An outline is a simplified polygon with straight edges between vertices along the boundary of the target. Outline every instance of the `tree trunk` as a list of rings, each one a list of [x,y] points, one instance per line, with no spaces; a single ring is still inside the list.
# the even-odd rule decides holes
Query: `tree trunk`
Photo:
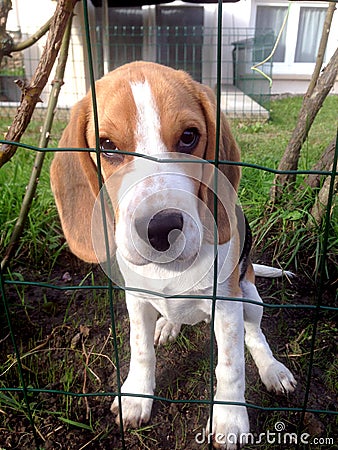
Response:
[[[13,40],[10,35],[6,31],[7,18],[9,12],[12,8],[12,4],[11,0],[0,0],[0,66],[3,57],[13,45]]]
[[[319,77],[319,75],[322,64],[332,20],[333,14],[335,10],[335,2],[330,2],[327,12],[323,28],[321,40],[316,60],[316,65],[307,92],[304,97],[303,103],[298,118],[296,126],[279,165],[278,170],[283,171],[293,171],[297,170],[301,147],[306,139],[310,128],[326,97],[333,86],[337,76],[338,68],[338,48],[335,52],[330,61]],[[271,191],[271,200],[275,201],[279,199],[285,187],[287,186],[291,187],[296,178],[296,174],[289,174],[284,173],[280,174],[276,174]]]
[[[330,194],[331,176],[327,176],[324,183],[317,196],[313,206],[310,213],[314,220],[319,227],[323,219],[325,213],[328,206],[329,198]],[[338,177],[336,176],[333,182],[334,183],[333,188],[333,193],[337,191],[338,181]],[[332,164],[331,169],[332,171]]]
[[[328,65],[324,68],[315,88],[309,97],[305,96],[303,102],[294,131],[278,167],[279,171],[293,171],[297,170],[300,153],[301,148],[307,137],[312,124],[324,101],[334,84],[338,73],[338,48],[337,48]],[[281,173],[276,175],[271,191],[271,199],[274,201],[280,198],[284,188],[293,184],[296,178],[296,174]]]
[[[333,161],[336,143],[336,139],[334,138],[327,147],[318,161],[311,169],[311,171],[329,171]],[[309,174],[305,181],[306,184],[312,188],[320,187],[320,181],[323,175],[319,174]]]

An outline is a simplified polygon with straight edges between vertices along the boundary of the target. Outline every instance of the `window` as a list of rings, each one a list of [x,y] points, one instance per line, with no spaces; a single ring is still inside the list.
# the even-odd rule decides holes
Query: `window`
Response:
[[[312,63],[315,62],[321,36],[321,31],[323,27],[326,13],[324,8],[306,7],[301,7],[300,11],[298,33],[295,57],[294,62]]]
[[[277,36],[282,25],[285,16],[287,12],[287,7],[281,6],[262,6],[258,5],[256,13],[256,30],[259,31],[271,29],[274,31],[275,36]],[[286,40],[286,30],[284,29],[283,33],[273,58],[274,62],[284,62],[285,58]]]
[[[290,1],[288,18],[279,43],[273,56],[273,70],[274,74],[289,76],[291,74],[302,76],[311,74],[316,59],[326,14],[327,8],[323,2],[317,1],[303,1],[303,2]],[[254,22],[256,35],[264,29],[267,34],[269,29],[273,31],[274,41],[279,33],[283,22],[289,8],[284,4],[287,2],[280,0],[252,0],[256,6],[253,11],[252,21]],[[328,57],[335,50],[336,44],[331,29],[327,52]],[[264,57],[268,56],[266,51]]]

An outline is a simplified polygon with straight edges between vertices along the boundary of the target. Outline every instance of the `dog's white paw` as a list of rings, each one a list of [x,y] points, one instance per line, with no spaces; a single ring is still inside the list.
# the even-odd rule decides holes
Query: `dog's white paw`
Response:
[[[152,409],[153,399],[145,397],[138,397],[137,394],[144,394],[153,395],[153,389],[144,386],[143,388],[137,387],[138,384],[136,380],[132,381],[128,377],[121,389],[121,393],[135,393],[135,396],[121,396],[122,415],[123,425],[124,429],[129,428],[137,428],[141,426],[141,424],[149,421]],[[116,423],[120,425],[119,402],[118,396],[116,397],[111,407],[111,412],[116,415]]]
[[[181,324],[174,323],[166,320],[164,317],[160,317],[157,321],[155,330],[154,339],[154,345],[163,345],[176,339],[179,333],[181,328]]]
[[[131,428],[138,428],[144,423],[148,422],[150,418],[152,407],[153,400],[148,398],[134,397],[122,397],[121,401],[122,403],[122,415],[123,425],[124,429]],[[112,405],[111,410],[116,416],[116,423],[120,424],[119,404],[117,396]]]
[[[212,433],[210,430],[210,418],[208,421],[206,431],[207,436],[210,436],[210,431],[212,434],[212,442],[214,447],[223,450],[236,450],[241,447],[246,443],[246,437],[249,432],[249,423],[247,411],[244,406],[220,405],[214,405]],[[211,442],[210,438],[207,442]]]
[[[268,391],[273,391],[279,394],[286,394],[290,392],[293,392],[297,384],[296,380],[292,374],[282,363],[276,361],[266,367],[260,369],[259,373],[262,381],[266,387]]]

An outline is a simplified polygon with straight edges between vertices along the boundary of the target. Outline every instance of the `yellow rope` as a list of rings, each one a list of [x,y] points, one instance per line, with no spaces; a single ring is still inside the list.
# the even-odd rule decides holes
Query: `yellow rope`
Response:
[[[251,69],[257,72],[267,79],[269,82],[271,88],[272,84],[272,78],[265,73],[260,69],[258,67],[263,65],[270,59],[271,59],[274,54],[279,43],[283,32],[285,28],[289,14],[291,5],[291,3],[289,0],[288,8],[281,27],[275,43],[273,48],[270,54],[262,61],[252,66]]]

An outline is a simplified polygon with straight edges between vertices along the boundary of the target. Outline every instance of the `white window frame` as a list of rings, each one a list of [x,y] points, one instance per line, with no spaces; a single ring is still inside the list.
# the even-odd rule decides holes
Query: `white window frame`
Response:
[[[328,6],[328,2],[312,1],[295,1],[291,2],[289,15],[285,30],[286,31],[285,52],[285,58],[284,62],[273,62],[273,73],[279,75],[304,75],[311,74],[313,71],[315,63],[294,62],[297,42],[299,21],[301,8],[304,7],[308,8],[312,7],[316,8],[320,7],[326,10]],[[281,6],[286,7],[287,12],[288,2],[286,1],[253,0],[251,20],[251,26],[255,27],[257,6]],[[333,30],[337,29],[337,19],[332,23],[331,32],[329,38],[326,54],[326,62],[333,53],[337,45],[338,32]],[[275,30],[277,35],[279,30]]]

